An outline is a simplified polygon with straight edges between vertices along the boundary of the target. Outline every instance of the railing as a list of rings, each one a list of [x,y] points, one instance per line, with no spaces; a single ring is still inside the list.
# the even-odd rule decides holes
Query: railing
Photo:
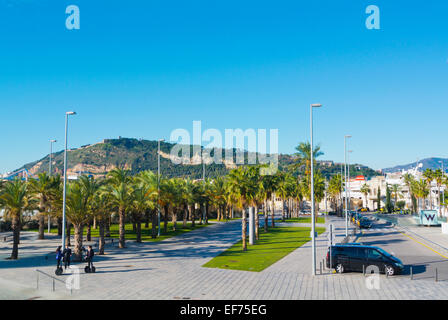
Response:
[[[64,286],[66,285],[65,281],[63,281],[42,271],[38,269],[35,269],[37,277],[36,282],[36,288],[39,289],[39,283],[40,277],[39,279],[39,274],[43,274],[44,275],[52,280],[52,291],[55,292],[55,287],[56,281],[57,281],[64,284]],[[73,292],[72,288],[70,286],[70,294],[74,293]]]

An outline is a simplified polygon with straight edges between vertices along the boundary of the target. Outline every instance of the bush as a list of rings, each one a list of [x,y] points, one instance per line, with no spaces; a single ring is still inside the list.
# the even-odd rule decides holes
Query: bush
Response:
[[[397,201],[396,205],[398,210],[400,210],[404,209],[405,205],[406,205],[405,201]]]
[[[23,228],[24,230],[37,229],[39,228],[39,222],[36,220],[31,220],[27,222],[26,222],[23,224]]]
[[[5,232],[10,231],[12,230],[11,226],[11,222],[9,221],[0,221],[0,232]]]

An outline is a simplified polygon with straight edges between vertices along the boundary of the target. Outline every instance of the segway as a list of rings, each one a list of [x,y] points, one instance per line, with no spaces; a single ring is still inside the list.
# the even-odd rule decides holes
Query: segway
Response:
[[[89,266],[86,266],[84,270],[85,270],[85,273],[94,273],[96,272],[96,268],[92,265],[91,269]]]
[[[63,269],[64,268],[60,267],[56,269],[55,272],[56,275],[59,276],[63,274]]]

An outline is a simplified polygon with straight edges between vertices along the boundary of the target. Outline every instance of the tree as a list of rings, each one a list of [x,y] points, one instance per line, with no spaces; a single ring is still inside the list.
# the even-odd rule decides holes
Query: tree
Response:
[[[397,206],[399,193],[400,191],[400,185],[398,184],[392,184],[391,187],[392,194],[394,198],[394,206]]]
[[[381,209],[381,190],[379,186],[378,185],[377,196],[377,210],[380,211]]]
[[[412,185],[415,180],[413,176],[411,174],[407,173],[403,175],[403,179],[406,186],[407,186],[409,197],[409,201],[411,202],[412,206],[412,212],[415,213],[416,211],[416,207],[414,204],[413,198],[414,198],[412,191],[413,191],[412,186]]]
[[[74,225],[74,237],[75,245],[74,254],[77,260],[82,260],[82,253],[83,233],[84,227],[91,217],[89,209],[89,204],[92,199],[93,194],[90,194],[91,187],[90,184],[93,183],[93,178],[89,178],[83,175],[79,180],[68,184],[67,189],[66,212],[67,219]]]
[[[432,194],[431,186],[434,179],[434,171],[431,169],[427,168],[423,173],[423,177],[425,178],[426,183],[428,187],[429,195],[430,206],[431,210],[433,209]]]
[[[28,192],[28,184],[21,180],[17,179],[10,182],[6,182],[3,187],[3,189],[0,194],[0,205],[5,211],[5,215],[9,217],[12,221],[13,241],[13,247],[10,259],[14,260],[18,259],[18,246],[20,239],[21,224],[23,212],[32,207],[33,202]]]
[[[254,176],[260,171],[256,168],[252,167],[239,167],[239,168],[231,170],[228,176],[229,185],[229,189],[232,194],[236,200],[236,206],[242,210],[242,245],[243,251],[247,251],[247,228],[246,209],[250,206],[256,206],[256,200],[257,190],[259,186],[257,182],[258,179]]]
[[[331,177],[328,186],[328,192],[332,201],[334,205],[335,210],[338,211],[338,207],[337,203],[343,190],[343,188],[340,174],[336,174],[336,175]],[[361,191],[362,193],[362,188]]]
[[[367,198],[368,194],[372,191],[371,190],[368,184],[364,183],[360,190],[363,195],[364,193],[365,201],[365,205],[366,209],[368,207],[368,203]]]
[[[421,179],[422,180],[414,180],[412,183],[411,187],[413,195],[417,198],[418,204],[419,209],[422,208],[421,204],[420,199],[424,200],[428,196],[429,190],[427,182],[425,180]],[[423,206],[423,210],[426,208],[425,203]]]
[[[117,210],[119,217],[119,248],[125,248],[125,222],[126,214],[130,207],[132,200],[130,193],[129,187],[130,179],[130,172],[119,168],[110,171],[107,175],[108,179],[107,183],[111,201],[114,206]]]
[[[50,219],[49,212],[48,214],[51,194],[55,186],[55,181],[45,172],[39,174],[37,179],[31,179],[29,182],[29,189],[34,198],[38,201],[39,221],[39,228],[38,239],[44,239],[45,221],[45,216],[48,216],[48,219]]]
[[[392,209],[391,196],[391,191],[388,184],[386,186],[386,210],[388,213],[392,213]]]

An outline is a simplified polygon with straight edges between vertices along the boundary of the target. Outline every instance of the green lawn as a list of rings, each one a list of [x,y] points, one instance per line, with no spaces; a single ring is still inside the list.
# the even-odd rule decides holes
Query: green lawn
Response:
[[[299,218],[294,218],[284,220],[287,222],[294,223],[311,223],[311,217],[297,217]],[[317,219],[317,223],[325,224],[325,217],[320,217],[320,215]]]
[[[297,227],[277,227],[273,229],[269,229],[269,233],[264,233],[260,228],[260,240],[254,245],[248,245],[248,250],[245,252],[242,251],[242,245],[241,241],[237,243],[227,250],[204,265],[202,267],[227,269],[260,272],[273,264],[304,244],[311,240],[310,235],[311,228]],[[320,234],[324,232],[325,228],[316,228],[316,231]]]
[[[226,220],[228,221],[241,220],[241,218],[230,218],[228,219]],[[218,220],[216,219],[208,219],[209,222],[218,222]],[[222,222],[226,222],[225,218],[223,221],[219,221]]]
[[[211,225],[210,224],[206,225],[207,224],[199,225],[197,221],[194,228],[191,227],[191,222],[188,222],[186,228],[183,228],[183,222],[178,222],[177,225],[176,231],[173,231],[173,225],[170,221],[168,224],[168,228],[167,233],[164,233],[163,225],[164,225],[162,220],[161,225],[161,236],[155,239],[151,237],[152,232],[151,228],[153,227],[149,223],[149,228],[145,228],[145,223],[142,224],[142,241],[150,241],[155,242],[160,241],[198,229]],[[132,224],[130,223],[125,225],[126,240],[136,240],[136,234],[133,230]],[[112,224],[110,230],[111,234],[111,238],[119,238],[119,224]],[[93,229],[93,226],[91,231],[92,237],[99,237],[99,229]],[[57,228],[52,228],[50,233],[57,234]],[[71,230],[71,234],[74,235],[74,229],[72,226]],[[34,232],[38,232],[37,228],[29,231]],[[86,235],[87,228],[84,228],[84,235]]]

